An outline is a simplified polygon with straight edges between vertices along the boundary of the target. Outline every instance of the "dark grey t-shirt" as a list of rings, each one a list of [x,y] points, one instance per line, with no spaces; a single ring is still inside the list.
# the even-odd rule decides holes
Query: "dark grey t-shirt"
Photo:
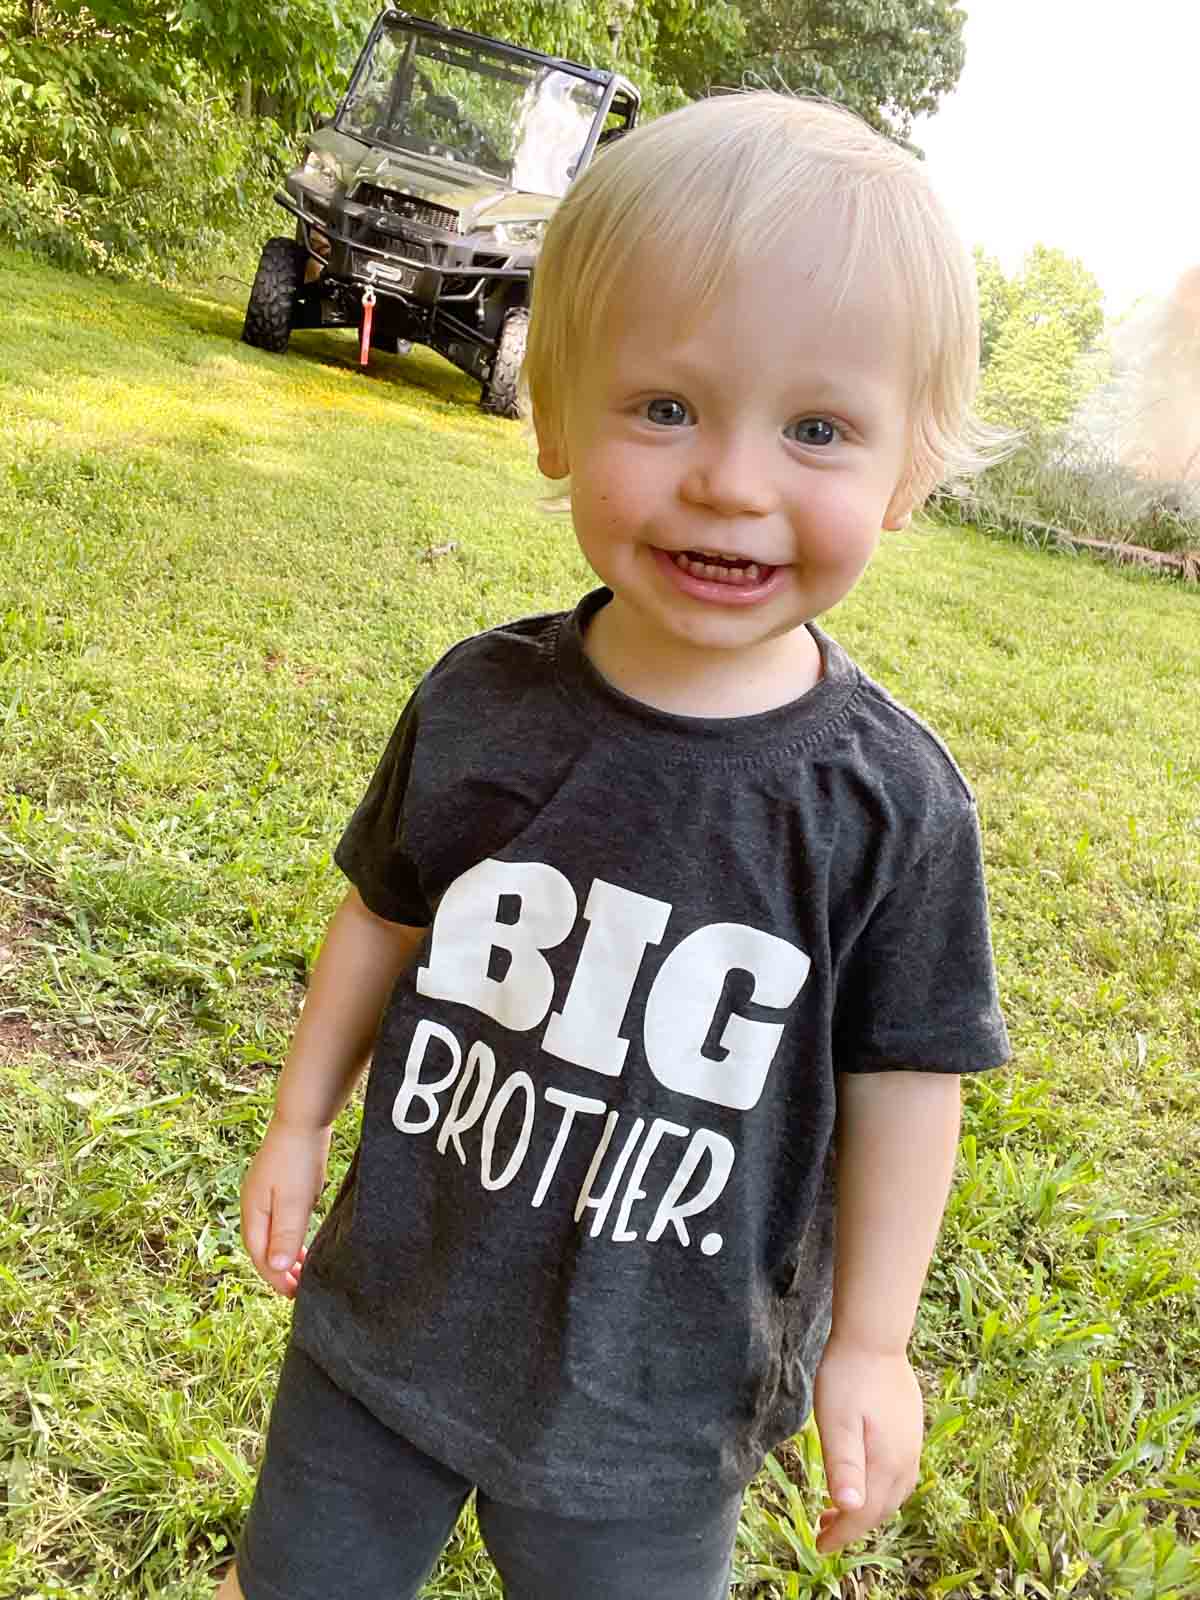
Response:
[[[910,1069],[961,1073],[999,1065],[1008,1052],[994,981],[974,803],[960,773],[939,741],[815,628],[825,675],[802,699],[757,716],[716,720],[669,716],[626,698],[598,676],[582,652],[583,629],[608,592],[595,592],[572,615],[529,618],[464,641],[431,670],[408,705],[336,856],[369,907],[387,919],[433,928],[388,1003],[373,1056],[358,1154],[307,1260],[294,1325],[300,1346],[383,1421],[499,1498],[568,1515],[620,1516],[691,1507],[749,1481],[768,1449],[803,1424],[829,1321],[833,1251],[833,1142],[838,1073]]]

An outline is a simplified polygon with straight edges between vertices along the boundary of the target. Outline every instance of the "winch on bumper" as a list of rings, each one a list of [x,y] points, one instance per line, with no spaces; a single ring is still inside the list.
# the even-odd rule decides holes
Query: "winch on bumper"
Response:
[[[428,202],[379,189],[365,199],[348,199],[322,216],[285,191],[277,192],[275,201],[298,218],[298,236],[309,259],[321,271],[299,296],[292,328],[359,325],[361,294],[369,285],[377,294],[372,344],[387,351],[402,341],[426,343],[485,385],[492,375],[496,340],[506,311],[524,306],[534,258],[530,251],[507,255],[475,249],[457,230],[457,214]],[[511,298],[503,293],[505,285],[519,286],[520,292]],[[439,211],[446,219],[441,227],[432,220]]]

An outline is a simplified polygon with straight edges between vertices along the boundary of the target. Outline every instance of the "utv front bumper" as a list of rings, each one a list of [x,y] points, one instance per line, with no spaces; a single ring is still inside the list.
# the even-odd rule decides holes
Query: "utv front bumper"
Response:
[[[309,285],[297,310],[296,327],[353,325],[363,290],[374,289],[378,302],[377,323],[388,335],[430,345],[461,369],[484,381],[490,374],[500,316],[488,313],[488,304],[501,290],[501,298],[522,304],[525,294],[509,297],[502,294],[503,284],[529,284],[532,262],[499,255],[486,256],[446,229],[414,221],[394,222],[374,208],[344,199],[337,208],[302,202],[281,189],[274,199],[300,222],[305,250],[325,270],[315,284]],[[325,249],[317,249],[313,235],[318,235]]]

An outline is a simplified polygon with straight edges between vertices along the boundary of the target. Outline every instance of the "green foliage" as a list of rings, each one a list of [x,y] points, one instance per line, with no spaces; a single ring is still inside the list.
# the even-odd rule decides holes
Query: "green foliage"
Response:
[[[635,83],[643,95],[643,115],[657,115],[682,103],[685,97],[676,77],[678,40],[686,40],[698,51],[717,49],[742,37],[737,11],[727,0],[615,0],[595,6],[574,5],[555,0],[444,0],[436,9],[437,20],[577,61],[621,71]]]
[[[976,259],[980,298],[982,378],[979,409],[987,419],[1011,428],[1043,430],[1064,424],[1105,377],[1109,363],[1096,345],[1104,325],[1103,294],[1098,282],[1082,262],[1058,250],[1038,243],[1012,279],[1007,278],[996,261],[977,248]]]
[[[340,72],[346,63],[339,42],[346,30],[357,38],[370,12],[361,0],[350,0],[341,11],[324,0],[180,0],[176,23],[186,50],[202,62],[218,81],[230,88],[247,80],[284,109],[284,120],[291,126],[302,127],[316,111],[331,109],[341,91]]]
[[[821,94],[850,106],[883,131],[906,138],[915,116],[934,111],[941,97],[955,86],[963,66],[963,15],[956,0],[766,0],[612,0],[595,7],[575,7],[563,0],[446,0],[438,9],[439,20],[529,44],[539,49],[618,67],[638,82],[652,114],[718,87],[759,83],[796,92]]]
[[[730,0],[654,0],[652,12],[636,24],[644,32],[653,29],[653,56],[656,85],[649,107],[652,114],[706,94],[712,84],[740,83],[746,51],[746,10]],[[645,57],[645,47],[633,42],[632,59],[640,64]],[[626,68],[636,79],[638,67]]]
[[[796,92],[820,94],[849,106],[882,131],[905,140],[916,116],[931,113],[958,81],[964,61],[963,26],[966,17],[954,0],[747,0],[736,7],[741,19],[720,18],[722,36],[715,28],[693,45],[682,35],[673,36],[669,64],[677,80],[690,95],[704,93],[713,84],[737,85],[752,79]]]
[[[176,104],[158,121],[126,124],[118,174],[106,174],[104,190],[91,189],[85,177],[76,187],[61,176],[52,161],[37,164],[28,183],[18,183],[10,155],[0,152],[0,232],[7,240],[69,267],[157,275],[210,268],[222,258],[249,271],[285,151],[276,131],[255,130],[228,117],[221,101]],[[50,135],[56,118],[48,114],[41,121]]]
[[[370,0],[347,0],[341,11],[321,0],[219,0],[179,0],[95,0],[86,7],[68,0],[0,0],[0,37],[7,67],[13,76],[34,86],[49,85],[52,98],[59,98],[63,85],[90,85],[102,93],[111,91],[113,78],[121,80],[122,96],[129,105],[152,108],[169,92],[190,98],[215,88],[232,95],[248,80],[275,101],[277,118],[293,128],[304,124],[317,110],[331,108],[346,61],[344,43],[347,33],[357,40],[372,10]]]
[[[998,336],[1007,321],[1013,296],[1013,289],[998,261],[976,246],[974,252],[979,302],[981,341],[981,366],[987,367]]]
[[[1084,396],[1076,376],[1079,348],[1067,323],[1057,321],[1029,322],[1012,316],[994,342],[989,363],[983,374],[980,391],[980,410],[988,420],[1017,429],[1033,426],[1052,427],[1066,423]]]
[[[1077,348],[1083,351],[1098,337],[1104,326],[1103,293],[1095,277],[1080,260],[1058,249],[1036,244],[1014,282],[1009,315],[1033,326],[1053,321],[1067,327]]]
[[[939,515],[1038,544],[1054,543],[1061,533],[1170,552],[1200,548],[1200,524],[1195,486],[1152,480],[1127,469],[1091,440],[1100,434],[1087,420],[1113,375],[1113,356],[1104,332],[1103,294],[1096,279],[1079,260],[1039,243],[1013,278],[1007,278],[996,259],[975,250],[980,303],[982,375],[979,409],[986,418],[1023,435],[1022,447],[983,474],[964,496],[942,499]]]
[[[176,267],[222,253],[233,235],[260,218],[287,151],[282,132],[273,121],[251,126],[232,118],[230,93],[151,6],[99,6],[96,13],[0,0],[0,205],[0,231],[9,239],[68,265],[133,271]]]
[[[152,0],[0,0],[0,228],[7,237],[69,265],[167,272],[229,250],[268,209],[270,189],[287,161],[284,144],[333,107],[377,6],[363,0]],[[764,82],[842,99],[880,127],[901,135],[955,83],[962,64],[961,15],[954,0],[744,0],[610,0],[596,7],[560,0],[444,0],[439,20],[579,60],[621,69],[640,86],[647,115],[659,114],[716,83]]]

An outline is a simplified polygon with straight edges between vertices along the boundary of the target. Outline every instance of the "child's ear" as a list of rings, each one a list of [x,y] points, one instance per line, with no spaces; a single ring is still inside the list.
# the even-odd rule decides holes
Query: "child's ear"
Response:
[[[566,478],[569,474],[569,466],[564,442],[558,429],[551,428],[535,407],[533,411],[533,425],[538,447],[537,460],[539,470],[546,479],[556,480]]]

